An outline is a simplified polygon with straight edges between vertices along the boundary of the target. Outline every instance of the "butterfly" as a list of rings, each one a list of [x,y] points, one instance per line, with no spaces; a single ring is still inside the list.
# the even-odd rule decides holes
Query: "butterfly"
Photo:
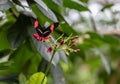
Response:
[[[37,33],[35,34],[34,35],[35,38],[40,41],[44,41],[50,38],[50,34],[58,27],[59,23],[57,22],[52,24],[46,28],[41,26],[38,21],[39,20],[35,20],[34,23],[34,28],[35,28]]]

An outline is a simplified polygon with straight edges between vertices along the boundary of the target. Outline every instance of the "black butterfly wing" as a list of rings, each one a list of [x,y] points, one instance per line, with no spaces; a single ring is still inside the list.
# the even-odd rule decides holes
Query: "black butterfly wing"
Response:
[[[37,30],[35,31],[39,34],[38,35],[42,37],[43,35],[43,30],[39,27],[35,29]]]
[[[49,26],[43,30],[43,37],[49,36],[58,26],[60,24],[57,22]]]

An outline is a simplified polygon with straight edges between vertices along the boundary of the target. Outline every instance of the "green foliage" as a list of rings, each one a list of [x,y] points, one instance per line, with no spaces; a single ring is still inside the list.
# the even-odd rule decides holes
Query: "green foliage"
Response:
[[[36,55],[34,52],[35,51],[32,51],[29,43],[25,43],[21,45],[18,49],[14,51],[15,52],[11,54],[10,57],[11,60],[14,61],[14,62],[11,67],[10,70],[10,72],[11,70],[13,74],[15,72],[16,73],[22,71],[20,70],[24,70],[24,68],[28,66],[27,63],[30,59]],[[21,61],[22,59],[22,63]],[[18,65],[19,65],[19,66],[18,67]]]
[[[9,83],[1,82],[0,83],[1,84],[7,84]]]
[[[21,73],[19,76],[19,83],[22,84],[27,84],[27,80],[24,74]]]
[[[44,24],[47,21],[51,22],[51,20],[45,16],[44,14],[43,15],[41,11],[39,11],[39,8],[35,4],[31,5],[31,7],[35,14],[38,16],[38,19],[41,21],[41,24]],[[39,11],[39,12],[38,11]]]
[[[86,7],[71,0],[67,1],[69,0],[63,0],[63,2],[64,6],[69,8],[78,10],[79,11],[88,11],[90,10]]]
[[[103,11],[106,9],[112,8],[111,7],[115,4],[111,3],[109,4],[107,4],[100,10]]]
[[[38,73],[33,74],[30,78],[28,82],[28,84],[41,84],[45,74],[41,72],[36,72]],[[46,76],[43,82],[43,84],[46,84],[47,80]]]
[[[5,0],[1,0],[0,3],[0,8],[1,14],[2,12],[4,16],[0,16],[0,84],[40,84],[45,74],[43,73],[45,70],[49,60],[51,54],[46,51],[49,46],[50,46],[49,43],[45,42],[46,43],[35,41],[37,40],[33,38],[33,34],[36,33],[34,28],[33,27],[33,23],[30,18],[37,18],[42,26],[46,26],[46,23],[51,24],[55,22],[59,22],[60,24],[58,28],[53,32],[52,36],[56,39],[62,34],[63,34],[63,32],[65,37],[71,35],[69,34],[77,35],[78,33],[79,37],[78,40],[75,42],[79,45],[74,47],[75,48],[80,49],[80,52],[76,54],[77,53],[73,53],[68,57],[69,63],[67,64],[61,63],[61,65],[60,66],[58,61],[62,59],[65,63],[67,60],[64,52],[60,53],[58,52],[56,55],[50,70],[49,71],[51,75],[49,75],[50,78],[52,78],[52,83],[57,84],[59,83],[64,84],[68,83],[69,84],[104,84],[109,84],[108,82],[113,78],[111,77],[116,77],[116,79],[120,79],[119,74],[120,74],[118,65],[119,63],[120,41],[120,37],[115,35],[107,35],[99,34],[96,32],[87,32],[83,34],[81,32],[81,34],[74,30],[73,26],[69,25],[65,18],[66,10],[69,9],[69,10],[73,9],[80,12],[84,12],[85,11],[90,13],[90,11],[88,7],[87,8],[88,2],[90,0],[79,0],[78,2],[71,0],[27,0],[26,2],[28,3],[29,7],[24,6],[26,5],[21,4],[23,0],[11,0],[13,1]],[[115,4],[111,3],[107,4],[102,7],[101,12],[107,9],[109,9]],[[48,75],[45,79],[43,84],[49,83],[50,82],[51,84],[51,79],[49,82],[49,80]],[[27,9],[31,8],[32,12],[27,10]],[[18,5],[22,8],[20,8],[15,5]],[[63,75],[64,73],[65,71],[65,75]],[[66,82],[65,81],[64,79],[66,79]],[[118,83],[119,84],[119,80]]]
[[[89,0],[80,0],[81,2],[88,3]]]
[[[0,11],[2,11],[7,10],[13,6],[13,4],[8,0],[1,0],[0,7]]]
[[[6,34],[6,32],[1,31],[0,34],[0,40],[1,38],[0,44],[1,48],[0,46],[0,51],[10,49],[11,47],[9,42],[8,41]]]

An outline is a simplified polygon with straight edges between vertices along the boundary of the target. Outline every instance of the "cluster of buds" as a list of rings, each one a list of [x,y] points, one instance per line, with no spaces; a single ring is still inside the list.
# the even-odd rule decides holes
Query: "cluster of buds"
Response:
[[[72,52],[76,53],[80,52],[80,49],[74,49],[72,48],[76,46],[76,41],[75,40],[79,37],[77,36],[72,36],[70,35],[69,37],[64,40],[64,44],[62,44],[62,45],[66,45],[66,47],[63,46],[63,50],[64,49],[67,56],[68,56],[70,52]],[[61,44],[62,40],[60,43]]]
[[[64,50],[67,56],[68,56],[70,52],[72,52],[76,53],[80,52],[80,49],[73,49],[76,45],[76,41],[75,41],[78,37],[79,36],[74,36],[70,35],[69,37],[63,39],[63,37],[62,36],[56,40],[56,43],[59,39],[59,44],[54,43],[54,45],[52,45],[48,48],[47,52],[51,52],[54,48],[58,50]]]

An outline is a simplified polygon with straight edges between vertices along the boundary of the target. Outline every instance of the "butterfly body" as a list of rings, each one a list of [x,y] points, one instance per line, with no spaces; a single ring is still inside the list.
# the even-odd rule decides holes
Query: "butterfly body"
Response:
[[[50,38],[50,34],[56,29],[54,28],[57,28],[59,24],[58,22],[54,23],[46,28],[42,27],[36,19],[34,22],[34,28],[35,28],[37,33],[35,34],[37,35],[33,36],[36,38],[35,36],[38,36],[37,37],[37,40],[44,41],[45,41],[45,40]],[[39,37],[39,38],[38,39],[38,37]]]

